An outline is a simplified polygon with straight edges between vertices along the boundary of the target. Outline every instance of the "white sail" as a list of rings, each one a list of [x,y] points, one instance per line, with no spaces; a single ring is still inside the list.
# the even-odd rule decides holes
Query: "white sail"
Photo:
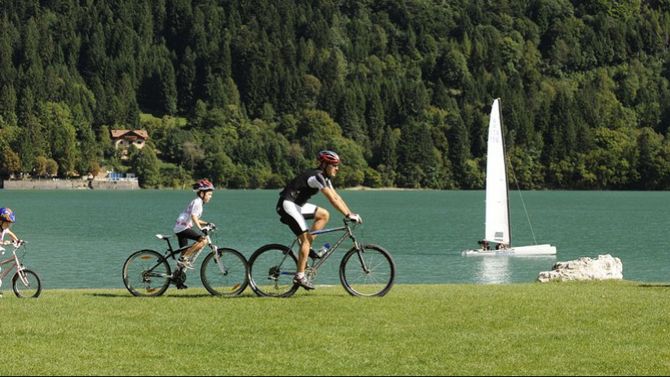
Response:
[[[508,197],[508,186],[506,170],[504,142],[502,132],[499,98],[493,104],[490,116],[488,135],[487,164],[486,177],[486,190],[485,235],[484,240],[497,243],[502,243],[510,246],[510,231]]]
[[[482,248],[462,251],[462,255],[491,255],[495,256],[514,255],[528,255],[532,256],[556,255],[556,247],[549,244],[522,246],[514,247],[511,243],[511,229],[508,199],[508,184],[504,140],[502,130],[502,120],[499,99],[495,99],[491,111],[489,125],[487,154],[485,220],[485,233],[484,240],[494,244],[489,246],[482,242]]]

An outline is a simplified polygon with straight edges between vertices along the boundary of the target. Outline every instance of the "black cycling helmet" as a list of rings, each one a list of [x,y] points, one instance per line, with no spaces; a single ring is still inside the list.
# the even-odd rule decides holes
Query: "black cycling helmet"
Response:
[[[318,153],[317,160],[318,158],[319,162],[328,164],[333,165],[339,165],[341,161],[339,156],[335,152],[328,150],[323,150]]]

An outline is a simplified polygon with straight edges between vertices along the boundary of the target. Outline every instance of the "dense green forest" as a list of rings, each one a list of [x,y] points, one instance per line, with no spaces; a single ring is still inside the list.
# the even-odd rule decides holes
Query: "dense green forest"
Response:
[[[279,188],[299,170],[314,165],[316,151],[325,148],[336,150],[345,160],[336,184],[350,186],[462,189],[483,188],[488,114],[493,98],[501,97],[510,165],[520,186],[527,189],[670,189],[670,51],[670,0],[434,0],[0,0],[0,175],[15,178],[54,175],[65,178],[96,173],[102,169],[137,173],[142,187],[180,187],[197,177],[209,177],[219,186],[231,188]],[[144,129],[150,134],[146,146],[123,159],[110,140],[110,129]]]

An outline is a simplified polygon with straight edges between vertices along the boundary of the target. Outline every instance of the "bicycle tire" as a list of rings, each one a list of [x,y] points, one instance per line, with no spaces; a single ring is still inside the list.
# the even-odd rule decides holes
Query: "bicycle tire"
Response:
[[[376,296],[380,297],[385,295],[392,287],[394,283],[396,267],[392,257],[385,249],[377,245],[362,245],[362,252],[355,248],[350,249],[344,256],[340,265],[340,281],[347,292],[353,296],[371,297]],[[361,261],[361,257],[367,267],[368,271],[364,271]]]
[[[278,244],[269,244],[261,247],[254,252],[249,260],[249,284],[256,295],[263,297],[288,297],[294,294],[300,286],[293,284],[293,278],[297,270],[297,259],[288,247]]]
[[[124,263],[122,271],[123,281],[126,288],[132,295],[143,297],[154,297],[162,295],[167,289],[171,281],[171,269],[169,264],[161,254],[155,251],[146,249],[135,252],[129,256]]]
[[[38,298],[42,290],[41,281],[38,275],[30,269],[25,269],[22,271],[17,271],[12,278],[12,288],[15,295],[20,298]],[[19,275],[21,274],[25,275],[22,277]]]
[[[220,254],[221,267],[217,262],[214,251],[206,256],[201,266],[200,274],[202,283],[209,293],[216,296],[223,296],[230,297],[239,295],[245,290],[248,284],[248,266],[246,258],[239,251],[229,248],[219,248],[217,252]]]

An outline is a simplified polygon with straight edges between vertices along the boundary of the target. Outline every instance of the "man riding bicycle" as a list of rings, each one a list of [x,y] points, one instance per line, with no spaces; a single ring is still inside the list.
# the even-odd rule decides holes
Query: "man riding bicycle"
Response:
[[[319,168],[308,170],[297,176],[280,192],[280,197],[275,210],[280,216],[280,221],[288,226],[298,238],[300,243],[300,251],[297,270],[293,282],[308,290],[314,289],[313,285],[305,276],[307,260],[315,235],[311,235],[310,231],[322,230],[328,222],[330,215],[326,209],[318,207],[313,204],[307,202],[310,198],[320,191],[336,209],[352,221],[362,223],[362,219],[358,214],[352,213],[347,205],[335,190],[330,179],[335,177],[339,169],[340,158],[335,152],[328,150],[319,151],[317,158],[319,163]],[[305,219],[314,219],[312,226],[308,229]]]
[[[211,199],[213,194],[214,186],[208,179],[200,179],[192,186],[196,193],[197,197],[190,202],[184,211],[180,213],[173,230],[177,237],[180,249],[188,245],[189,240],[196,241],[189,248],[183,251],[179,259],[175,273],[180,273],[184,268],[193,269],[191,258],[207,245],[206,237],[202,232],[202,227],[209,224],[209,223],[201,219],[204,204],[208,203]],[[184,284],[179,284],[176,288],[181,289],[187,288]],[[200,232],[193,229],[197,228]]]

